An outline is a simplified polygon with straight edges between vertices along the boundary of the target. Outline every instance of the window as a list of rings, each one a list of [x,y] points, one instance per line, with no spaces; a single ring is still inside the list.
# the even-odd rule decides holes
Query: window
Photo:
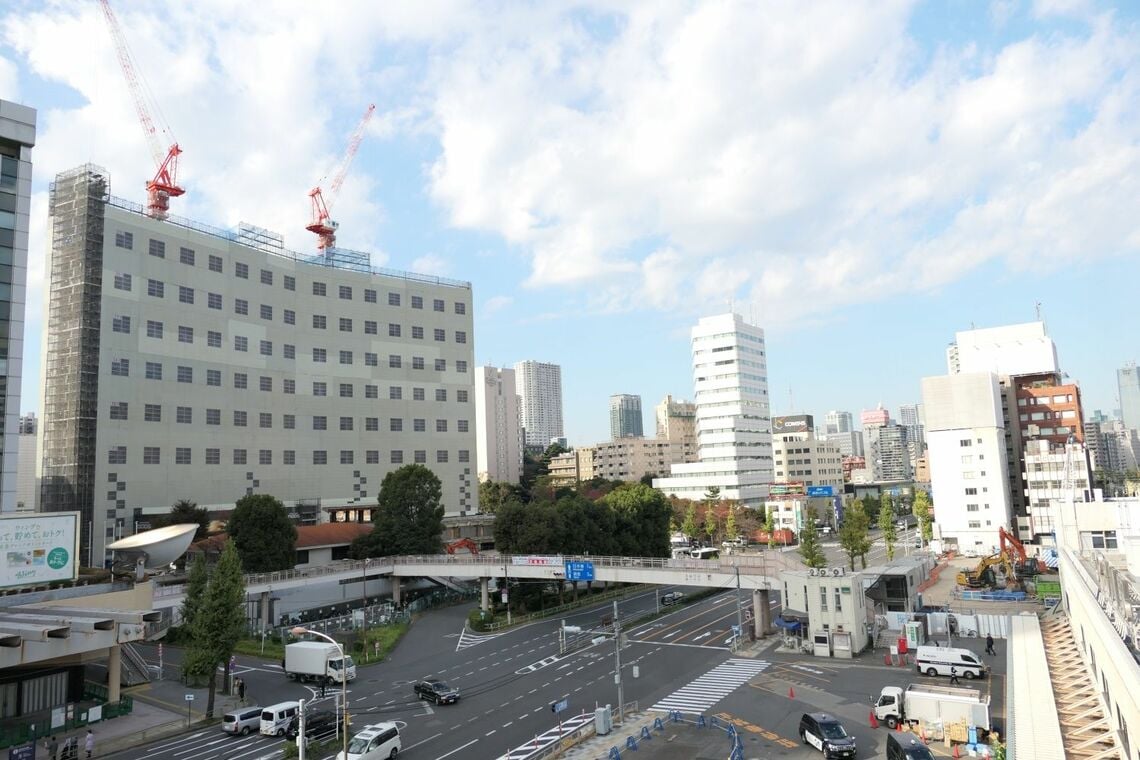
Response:
[[[295,465],[295,450],[284,450],[283,453],[283,463],[286,465]]]
[[[162,380],[162,364],[155,362],[146,362],[145,378],[151,380]]]
[[[327,452],[323,450],[314,450],[312,456],[312,463],[315,465],[323,465],[327,464]]]
[[[834,597],[835,611],[840,612],[842,611],[842,602],[841,589],[837,586],[834,591]]]
[[[263,304],[260,305],[259,314],[260,318],[264,320],[273,320],[273,311],[272,306]]]
[[[175,464],[183,465],[187,465],[191,464],[191,448],[176,447]]]
[[[111,448],[108,453],[108,464],[127,464],[127,451],[126,446],[117,446]]]
[[[972,441],[969,439],[961,439],[960,442],[960,446],[963,447],[968,447],[972,445]]]
[[[155,404],[144,404],[144,421],[149,422],[161,422],[162,415],[161,412],[161,405]]]
[[[327,353],[325,349],[321,348],[313,348],[312,353],[312,361],[318,363],[325,363],[327,360]]]
[[[354,454],[352,450],[340,450],[340,463],[343,465],[350,465],[354,463]]]
[[[313,329],[319,329],[324,330],[327,326],[327,319],[325,315],[318,315],[314,314],[312,318],[312,325]]]
[[[389,337],[401,337],[401,325],[394,323],[389,323],[388,327],[388,331]]]
[[[467,373],[467,360],[456,360],[456,371],[459,373]]]
[[[349,417],[341,416],[339,422],[339,429],[342,431],[352,431],[354,428],[353,418]]]
[[[326,284],[322,282],[312,282],[312,294],[315,296],[326,296]]]
[[[425,392],[423,388],[413,388],[413,401],[425,401]]]
[[[455,342],[458,344],[466,344],[467,340],[467,336],[465,331],[455,331]]]
[[[193,328],[186,326],[179,326],[178,331],[178,342],[192,344],[193,342]]]
[[[365,428],[366,432],[378,432],[378,417],[365,417]]]
[[[465,303],[461,302],[455,302],[454,306],[455,314],[460,315],[465,315],[466,311],[466,307]]]
[[[972,520],[968,522],[968,528],[973,529],[979,529],[981,526],[981,520]]]
[[[208,465],[220,465],[220,448],[207,448],[205,452],[205,463]]]
[[[272,413],[262,412],[259,415],[259,428],[264,429],[268,429],[272,428]]]
[[[458,461],[461,463],[470,463],[470,450],[458,450]]]
[[[365,366],[376,367],[378,366],[378,354],[370,352],[365,352],[364,356]]]
[[[240,262],[235,262],[234,266],[235,268],[234,273],[237,278],[248,279],[248,265]]]
[[[403,451],[399,450],[392,450],[390,453],[390,463],[395,464],[403,464]],[[124,460],[125,463],[125,457]]]
[[[163,335],[163,323],[159,321],[149,320],[147,322],[147,327],[146,331],[147,337],[151,338],[162,339]]]
[[[209,271],[220,273],[223,272],[223,266],[221,257],[213,255],[208,255],[208,267]]]
[[[273,352],[272,343],[271,341],[263,340],[259,340],[259,351],[260,355],[265,356],[272,356]]]
[[[366,453],[366,464],[379,464],[379,450],[367,450]]]
[[[327,396],[327,383],[322,381],[314,381],[312,385],[312,395],[316,397],[323,397]]]
[[[445,312],[445,302],[441,299],[433,299],[433,311],[438,312]]]
[[[233,449],[233,464],[238,465],[243,465],[247,464],[247,451],[244,449]]]
[[[825,586],[820,586],[820,595],[821,611],[825,612],[828,611],[828,607],[827,590]]]
[[[352,320],[348,318],[339,318],[339,330],[342,332],[352,332],[353,329]]]
[[[416,356],[412,358],[412,370],[423,370],[425,367],[424,358]]]
[[[443,433],[447,432],[448,428],[447,420],[443,419],[437,419],[436,422],[436,429],[435,427],[437,433]]]
[[[457,402],[466,403],[468,400],[468,391],[460,389],[456,393],[456,398]]]
[[[372,289],[364,289],[364,301],[367,303],[377,303],[377,292]]]
[[[291,360],[295,359],[295,345],[291,344],[283,344],[283,355],[285,359]]]
[[[377,322],[370,320],[364,320],[364,330],[365,334],[376,335],[377,333]]]
[[[469,420],[462,419],[457,421],[457,431],[461,433],[465,433],[469,432]]]
[[[193,383],[193,369],[188,366],[180,366],[177,367],[177,382],[182,383]]]
[[[247,412],[240,410],[233,410],[233,426],[238,427],[247,427]]]
[[[245,373],[234,373],[233,380],[234,378],[234,389],[243,389],[243,390],[248,388],[248,375]]]
[[[401,368],[401,357],[398,355],[389,355],[389,368]]]
[[[261,284],[268,285],[273,285],[273,273],[271,270],[261,269],[260,272],[260,280]]]
[[[214,369],[206,369],[206,382],[207,386],[214,386],[221,387],[221,371]]]
[[[421,418],[417,418],[413,420],[413,428],[414,432],[426,432],[426,421]]]
[[[291,430],[295,428],[295,415],[291,414],[283,414],[283,428]]]
[[[340,299],[345,300],[352,300],[352,289],[350,286],[342,285],[338,289],[338,295]]]
[[[127,291],[131,291],[132,287],[132,274],[114,274],[114,288],[120,290]]]
[[[133,233],[118,231],[115,237],[115,246],[129,250],[133,249]]]
[[[424,330],[422,326],[412,326],[412,338],[422,340],[424,337]]]
[[[144,447],[143,452],[143,464],[156,465],[161,464],[161,455],[159,447]]]
[[[965,490],[965,495],[977,495],[977,487],[966,487]]]
[[[422,464],[426,463],[426,450],[415,450],[413,456],[415,463]]]
[[[261,449],[259,452],[259,465],[272,465],[272,450]]]
[[[289,291],[295,291],[296,285],[296,281],[294,276],[286,275],[283,278],[283,284],[285,289]]]
[[[434,340],[438,342],[444,342],[446,339],[445,330],[436,327],[433,331]]]
[[[402,432],[403,429],[402,424],[402,418],[390,418],[390,432]]]
[[[128,402],[112,402],[110,406],[110,419],[115,420],[128,420]]]
[[[323,416],[314,416],[312,419],[312,426],[313,430],[322,431],[327,429],[327,417]]]
[[[119,333],[130,334],[131,328],[131,316],[117,316],[113,318],[113,332]]]
[[[177,406],[176,409],[176,422],[179,424],[192,424],[193,418],[192,407]]]
[[[295,379],[285,378],[282,382],[283,393],[290,395],[295,394]]]
[[[244,299],[235,299],[234,306],[234,310],[236,314],[245,316],[248,315],[248,301]]]
[[[207,338],[207,346],[213,348],[220,348],[222,344],[222,336],[220,332],[216,331],[208,331]]]
[[[162,298],[164,297],[164,283],[158,280],[148,279],[148,295],[153,297]]]
[[[411,307],[414,309],[423,309],[423,298],[420,296],[411,296]]]
[[[339,396],[342,398],[353,398],[353,385],[350,383],[342,383],[339,387]]]
[[[296,325],[296,313],[294,310],[286,309],[285,308],[283,318],[285,324],[290,325]]]
[[[220,425],[220,409],[213,409],[207,408],[206,413],[206,424],[209,426],[215,426]]]
[[[1108,530],[1104,531],[1092,531],[1088,533],[1092,548],[1101,549],[1117,549],[1118,545],[1117,534],[1115,530]]]
[[[180,247],[179,255],[180,263],[192,266],[195,264],[195,250],[184,247]]]
[[[389,400],[402,400],[402,387],[398,386],[389,386]]]
[[[353,352],[349,351],[341,350],[339,353],[339,363],[342,365],[349,365],[353,364]]]
[[[400,306],[400,293],[388,292],[388,306]]]
[[[447,393],[446,389],[439,388],[435,390],[435,400],[438,402],[445,402],[447,399]]]
[[[192,305],[195,301],[194,296],[194,290],[191,288],[183,286],[179,286],[179,302]]]
[[[966,512],[975,512],[979,511],[979,504],[966,504]]]
[[[441,372],[446,372],[446,359],[440,359],[438,358],[434,360],[434,371]]]
[[[164,241],[150,239],[149,242],[148,251],[149,255],[161,258],[165,258],[165,245]]]
[[[378,399],[378,386],[374,385],[366,384],[365,387],[365,397],[368,399]]]
[[[234,336],[234,350],[241,352],[248,352],[248,338],[244,336]]]
[[[209,309],[220,310],[222,309],[222,297],[220,293],[216,293],[208,292],[208,302],[207,304]]]

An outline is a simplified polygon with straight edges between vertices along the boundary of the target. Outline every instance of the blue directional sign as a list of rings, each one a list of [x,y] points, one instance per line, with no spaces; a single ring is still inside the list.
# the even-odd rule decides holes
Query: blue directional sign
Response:
[[[567,561],[565,564],[565,579],[571,581],[591,581],[595,580],[595,572],[593,562],[575,561]]]
[[[832,497],[834,494],[832,486],[808,486],[806,495],[809,497]]]

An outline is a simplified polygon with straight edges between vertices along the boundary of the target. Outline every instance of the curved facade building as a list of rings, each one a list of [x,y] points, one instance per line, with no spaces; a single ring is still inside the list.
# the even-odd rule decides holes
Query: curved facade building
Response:
[[[235,234],[173,217],[161,222],[145,215],[141,206],[109,197],[106,172],[89,165],[58,176],[51,193],[52,254],[45,358],[42,510],[83,512],[82,561],[102,565],[106,543],[146,527],[148,515],[163,514],[180,498],[222,511],[246,494],[267,492],[289,505],[337,506],[374,503],[384,474],[404,464],[420,463],[433,470],[442,482],[444,507],[449,514],[476,513],[472,297],[469,283],[371,269],[366,254],[334,250],[328,258],[306,257],[282,249],[279,237],[245,226]]]

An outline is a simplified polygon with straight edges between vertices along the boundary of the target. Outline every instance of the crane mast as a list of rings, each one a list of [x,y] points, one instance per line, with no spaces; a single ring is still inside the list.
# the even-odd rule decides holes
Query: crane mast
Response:
[[[147,88],[137,71],[125,37],[108,0],[100,0],[100,5],[109,28],[116,50],[118,60],[135,106],[137,117],[142,128],[156,168],[155,176],[147,182],[147,213],[155,219],[166,219],[169,213],[169,198],[183,195],[185,191],[177,182],[178,159],[182,151],[176,140],[164,150],[158,136],[159,129],[156,125],[147,101]],[[163,121],[161,131],[169,137],[173,137],[169,128]]]
[[[319,182],[309,193],[312,207],[312,220],[305,228],[318,236],[318,250],[326,251],[335,247],[336,241],[336,234],[339,224],[331,218],[330,211],[336,200],[348,171],[363,139],[365,130],[376,108],[374,104],[370,103],[350,138],[345,152],[339,164],[331,174],[332,178],[328,185],[328,198],[326,199]]]

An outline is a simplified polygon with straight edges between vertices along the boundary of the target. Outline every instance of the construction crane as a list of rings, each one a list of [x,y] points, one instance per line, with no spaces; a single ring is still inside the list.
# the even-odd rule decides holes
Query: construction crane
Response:
[[[166,219],[169,212],[169,198],[183,195],[185,191],[177,182],[178,158],[182,151],[165,121],[161,119],[157,127],[152,112],[162,114],[144,81],[138,73],[122,30],[108,0],[99,0],[116,49],[118,60],[134,102],[137,114],[157,169],[155,175],[147,184],[147,214],[156,219]],[[164,150],[159,138],[159,130],[171,141],[170,147]],[[152,109],[147,101],[156,106]]]
[[[336,200],[348,170],[358,150],[366,128],[375,110],[375,105],[370,103],[350,138],[345,152],[339,164],[331,175],[332,178],[328,185],[328,199],[324,195],[321,185],[330,174],[323,178],[309,193],[312,206],[312,222],[305,228],[318,236],[318,249],[323,252],[335,247],[337,230],[340,225],[330,217],[330,210]]]

